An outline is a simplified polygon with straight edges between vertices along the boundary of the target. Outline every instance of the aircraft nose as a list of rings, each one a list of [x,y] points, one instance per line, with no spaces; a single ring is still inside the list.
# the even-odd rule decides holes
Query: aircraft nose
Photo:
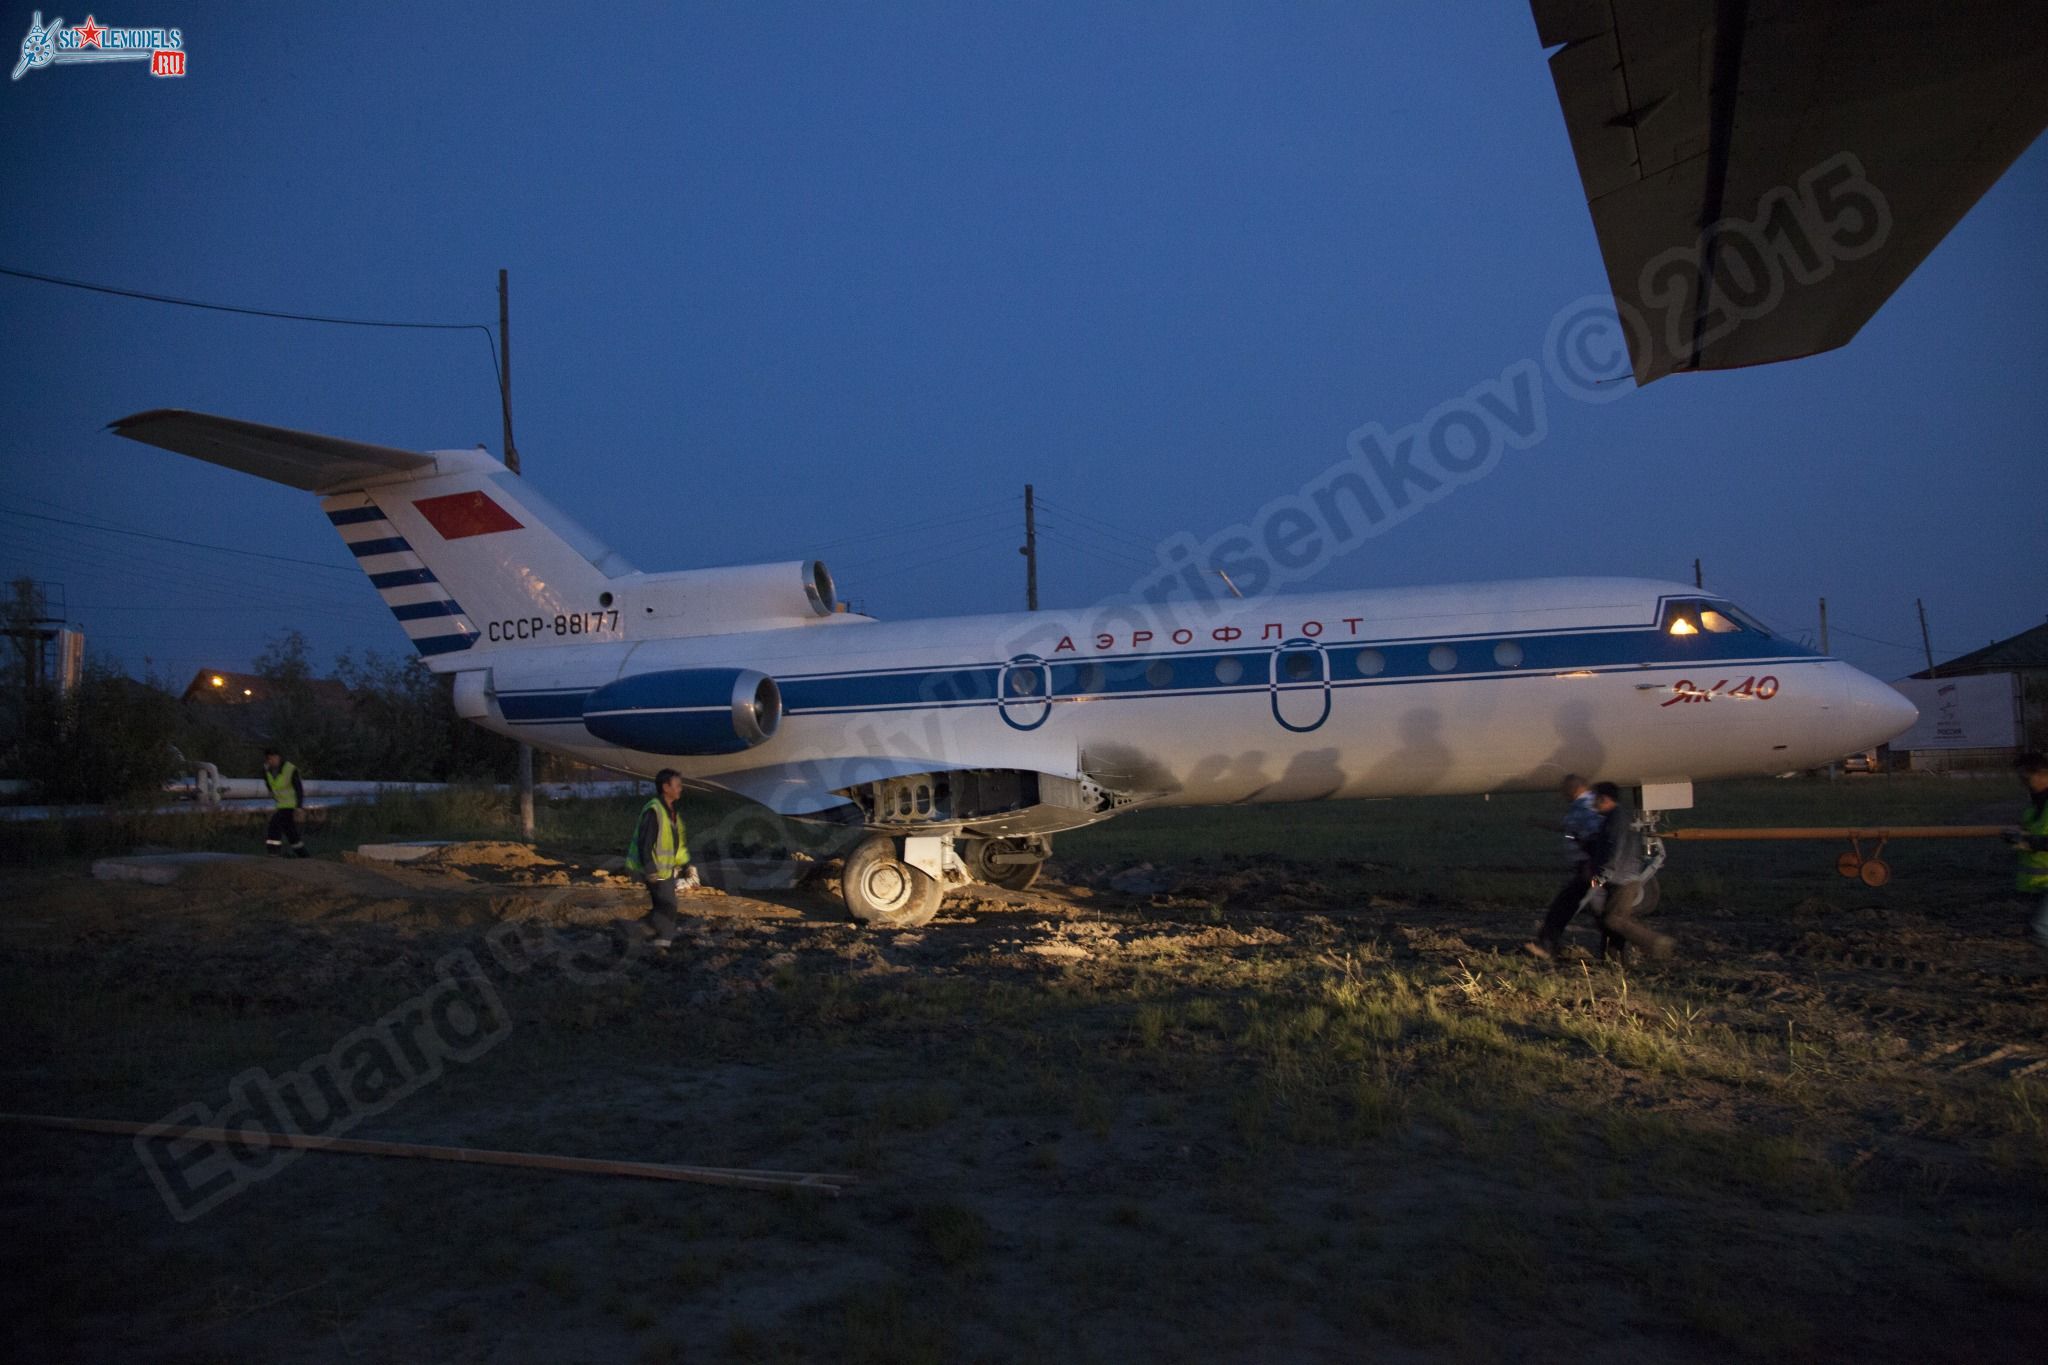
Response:
[[[1916,723],[1919,715],[1917,707],[1895,689],[1873,677],[1852,669],[1845,679],[1843,705],[1844,719],[1857,748],[1870,748],[1893,739]]]

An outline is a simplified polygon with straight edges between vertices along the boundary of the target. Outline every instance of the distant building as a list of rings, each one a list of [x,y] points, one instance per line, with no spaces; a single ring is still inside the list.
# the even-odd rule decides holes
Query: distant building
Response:
[[[259,675],[223,669],[202,669],[195,675],[182,694],[181,701],[185,703],[206,703],[222,705],[246,705],[268,701],[271,684]],[[324,707],[346,708],[352,698],[349,690],[336,679],[313,679],[308,683],[315,701]]]
[[[2048,622],[1917,673],[1893,685],[1921,708],[1920,723],[1892,743],[1893,753],[1908,752],[1913,768],[1938,771],[2004,766],[2022,749],[2048,750]]]

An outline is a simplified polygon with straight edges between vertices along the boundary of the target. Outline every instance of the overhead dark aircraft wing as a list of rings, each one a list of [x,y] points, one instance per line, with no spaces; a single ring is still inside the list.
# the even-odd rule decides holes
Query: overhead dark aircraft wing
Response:
[[[1542,43],[1561,46],[1550,65],[1639,385],[1681,370],[1730,368],[1791,358],[1843,346],[2048,123],[2048,22],[2037,0],[1531,0]]]
[[[126,416],[108,424],[115,434],[308,491],[320,491],[372,479],[431,469],[435,460],[425,454],[183,410],[159,409]]]

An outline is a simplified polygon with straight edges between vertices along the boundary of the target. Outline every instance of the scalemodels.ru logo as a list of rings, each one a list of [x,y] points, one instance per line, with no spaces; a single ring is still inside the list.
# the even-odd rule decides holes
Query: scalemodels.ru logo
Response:
[[[124,61],[148,61],[151,76],[184,77],[187,69],[182,30],[159,28],[123,28],[99,25],[90,14],[82,25],[66,28],[61,17],[45,28],[38,10],[20,49],[20,58],[10,78],[18,81],[26,71],[53,65]]]

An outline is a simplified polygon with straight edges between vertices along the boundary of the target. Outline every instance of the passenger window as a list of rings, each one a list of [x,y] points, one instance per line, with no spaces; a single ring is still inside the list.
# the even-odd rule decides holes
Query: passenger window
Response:
[[[1162,688],[1170,685],[1174,678],[1174,666],[1169,660],[1161,659],[1151,664],[1147,669],[1144,676],[1148,685],[1157,688]]]
[[[1226,656],[1215,660],[1214,672],[1217,682],[1227,685],[1234,684],[1241,680],[1244,671],[1241,661],[1234,657]]]
[[[1283,655],[1281,659],[1281,673],[1290,681],[1305,681],[1317,676],[1320,672],[1315,653],[1311,651],[1295,651]]]

